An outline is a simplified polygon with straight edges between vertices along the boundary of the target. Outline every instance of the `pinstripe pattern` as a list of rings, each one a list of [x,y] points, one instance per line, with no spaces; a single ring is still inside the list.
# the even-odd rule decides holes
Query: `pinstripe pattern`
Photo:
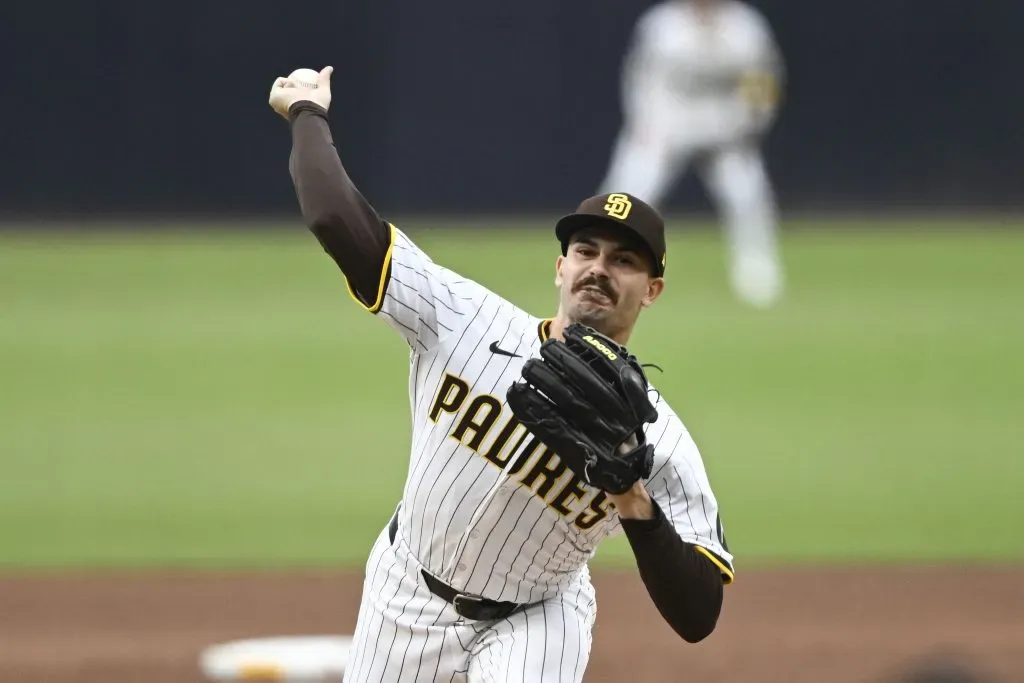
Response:
[[[344,674],[343,683],[514,683],[554,682],[577,683],[582,680],[592,643],[592,630],[596,614],[595,594],[586,572],[581,573],[574,587],[500,621],[472,622],[460,618],[448,604],[430,593],[418,578],[419,566],[401,537],[391,544],[385,531],[380,534],[367,563],[363,594],[348,667]]]
[[[504,399],[527,359],[538,355],[542,340],[542,321],[482,286],[436,264],[396,228],[390,275],[378,316],[407,341],[410,349],[409,397],[413,421],[409,469],[397,518],[397,539],[393,544],[383,532],[371,553],[347,682],[452,681],[492,682],[581,681],[588,659],[596,607],[586,564],[603,539],[623,531],[605,494],[583,484],[557,457],[516,422]],[[731,569],[731,556],[719,538],[724,531],[700,455],[681,422],[659,396],[659,419],[647,431],[655,450],[655,471],[647,487],[683,538],[704,546]],[[495,623],[464,621],[450,605],[428,591],[419,572],[422,568],[458,590],[497,600],[530,605]]]
[[[468,683],[577,683],[582,680],[592,643],[591,629],[596,605],[592,591],[577,590],[564,593],[557,598],[537,604],[502,621],[486,631],[477,639],[468,673]]]

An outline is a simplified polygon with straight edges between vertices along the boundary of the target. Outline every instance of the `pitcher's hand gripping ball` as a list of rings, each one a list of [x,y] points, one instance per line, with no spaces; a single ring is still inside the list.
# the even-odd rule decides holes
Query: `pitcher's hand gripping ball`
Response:
[[[308,68],[300,68],[295,70],[287,77],[289,81],[297,87],[316,89],[318,86],[319,72]]]
[[[269,103],[272,109],[286,119],[290,118],[292,106],[299,102],[308,101],[326,110],[330,109],[331,97],[330,79],[334,69],[329,66],[318,72],[307,68],[294,69],[287,77],[277,77],[272,86],[269,98]]]
[[[648,395],[648,381],[640,364],[624,347],[584,325],[572,323],[563,331],[564,342],[550,339],[542,344],[539,359],[528,359],[522,370],[522,380],[513,384],[507,392],[508,404],[520,422],[535,436],[556,453],[566,466],[590,485],[612,494],[623,494],[639,480],[650,477],[653,463],[653,446],[645,441],[644,427],[657,419],[657,412]]]

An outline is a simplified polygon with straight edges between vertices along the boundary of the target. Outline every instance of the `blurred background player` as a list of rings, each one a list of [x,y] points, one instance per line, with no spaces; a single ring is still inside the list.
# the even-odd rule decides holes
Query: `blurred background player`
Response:
[[[729,251],[729,276],[734,291],[742,300],[759,307],[772,306],[783,293],[784,275],[776,237],[777,223],[774,197],[759,145],[775,117],[783,73],[783,62],[768,21],[754,8],[736,0],[668,0],[648,8],[639,19],[622,68],[623,121],[600,192],[624,192],[633,194],[660,208],[681,173],[693,162],[723,222]]]

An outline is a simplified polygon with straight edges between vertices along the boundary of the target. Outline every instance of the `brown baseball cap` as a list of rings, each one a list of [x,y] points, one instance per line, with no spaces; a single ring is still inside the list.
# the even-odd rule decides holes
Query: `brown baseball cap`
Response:
[[[650,252],[656,276],[664,276],[666,263],[666,244],[663,218],[655,209],[635,196],[624,193],[607,193],[594,196],[584,200],[574,213],[564,216],[556,223],[555,234],[561,243],[563,256],[567,253],[570,240],[573,234],[584,228],[598,226],[608,226],[628,230],[640,239]]]

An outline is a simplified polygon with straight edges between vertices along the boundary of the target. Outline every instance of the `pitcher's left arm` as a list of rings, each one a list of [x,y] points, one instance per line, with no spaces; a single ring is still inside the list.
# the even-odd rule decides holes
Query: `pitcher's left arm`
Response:
[[[655,445],[655,463],[650,478],[636,483],[626,494],[610,496],[635,557],[640,576],[661,615],[683,639],[694,644],[714,632],[724,600],[724,586],[734,581],[733,557],[728,549],[717,501],[712,490],[698,449],[685,427],[664,401],[659,401],[658,410],[665,414],[662,423],[653,425],[648,432],[648,440]]]

